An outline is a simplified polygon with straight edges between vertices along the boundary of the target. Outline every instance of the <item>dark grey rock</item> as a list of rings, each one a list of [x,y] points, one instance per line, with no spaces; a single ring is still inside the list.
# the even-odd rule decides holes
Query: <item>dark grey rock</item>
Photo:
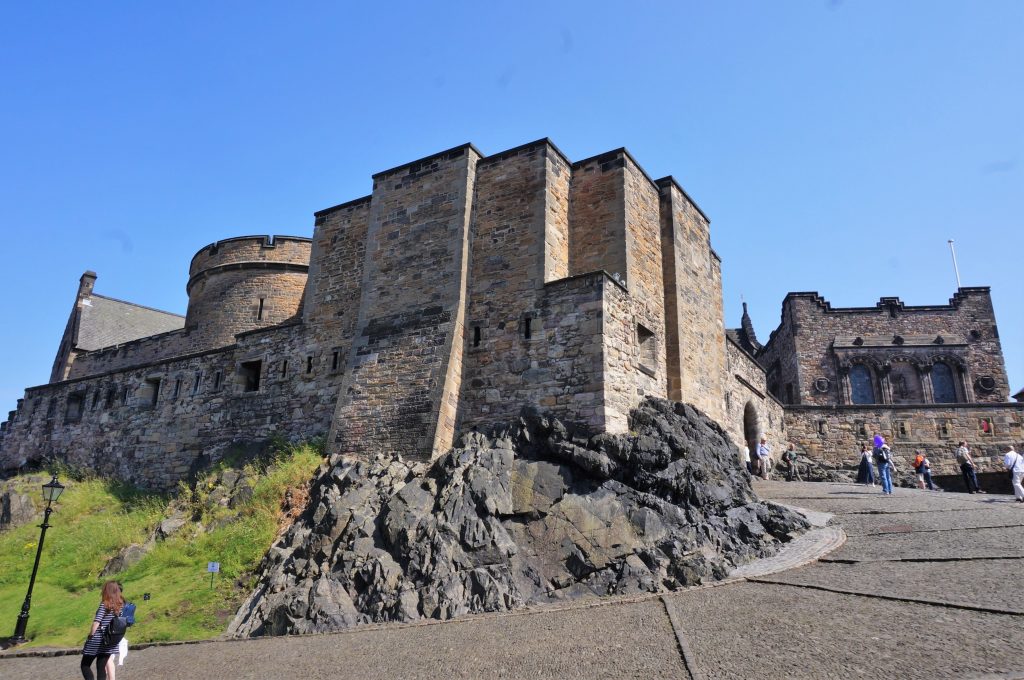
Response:
[[[663,591],[722,578],[735,566],[773,553],[780,542],[807,528],[805,520],[783,507],[758,501],[751,488],[749,475],[735,464],[736,448],[718,425],[690,406],[651,398],[631,414],[631,435],[580,438],[546,415],[527,408],[518,422],[484,434],[472,432],[454,449],[427,466],[379,456],[371,461],[335,457],[311,487],[308,509],[265,555],[256,588],[229,626],[229,634],[242,636],[338,630],[362,623],[452,617],[471,612],[500,611],[560,599]]]
[[[10,489],[0,494],[0,531],[17,527],[32,521],[36,514],[36,509],[31,497],[27,494],[22,494]]]
[[[123,549],[107,562],[100,574],[101,577],[105,577],[119,573],[123,571],[141,560],[154,544],[150,542],[144,545],[136,544],[131,544]]]

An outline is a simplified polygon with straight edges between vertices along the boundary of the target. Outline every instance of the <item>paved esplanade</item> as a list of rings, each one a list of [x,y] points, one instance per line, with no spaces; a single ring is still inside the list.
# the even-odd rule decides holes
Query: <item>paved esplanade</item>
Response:
[[[582,604],[512,614],[473,616],[441,624],[368,627],[340,634],[153,647],[131,653],[117,678],[386,678],[488,677],[645,678],[844,678],[1024,677],[1024,506],[1014,504],[1011,497],[933,493],[898,489],[892,498],[856,485],[757,483],[758,492],[764,497],[807,509],[830,512],[847,533],[847,543],[814,564],[768,575],[751,576],[720,586],[634,600],[607,600],[594,607]],[[78,655],[49,658],[0,658],[0,678],[78,678]],[[790,564],[806,559],[808,541],[791,551]],[[835,545],[838,532],[819,532],[819,545]]]

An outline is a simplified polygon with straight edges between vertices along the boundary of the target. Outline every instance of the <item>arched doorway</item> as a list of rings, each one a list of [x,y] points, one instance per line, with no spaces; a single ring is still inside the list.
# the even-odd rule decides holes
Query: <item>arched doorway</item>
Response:
[[[749,470],[756,453],[760,431],[757,412],[751,401],[748,401],[744,407],[743,422],[744,443],[748,450],[748,458],[742,462]]]

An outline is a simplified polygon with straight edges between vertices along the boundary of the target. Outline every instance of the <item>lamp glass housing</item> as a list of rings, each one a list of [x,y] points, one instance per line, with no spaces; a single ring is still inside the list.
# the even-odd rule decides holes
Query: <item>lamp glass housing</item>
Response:
[[[49,483],[43,485],[43,500],[49,503],[56,501],[64,491],[65,487],[58,482],[56,474]]]

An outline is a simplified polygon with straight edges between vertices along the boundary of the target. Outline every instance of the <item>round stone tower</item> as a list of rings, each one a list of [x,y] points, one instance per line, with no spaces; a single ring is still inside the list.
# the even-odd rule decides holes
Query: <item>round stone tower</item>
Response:
[[[185,326],[194,340],[193,351],[233,344],[235,334],[281,323],[300,315],[311,255],[311,239],[291,236],[245,236],[215,242],[201,249],[192,259],[186,289],[189,299]]]

